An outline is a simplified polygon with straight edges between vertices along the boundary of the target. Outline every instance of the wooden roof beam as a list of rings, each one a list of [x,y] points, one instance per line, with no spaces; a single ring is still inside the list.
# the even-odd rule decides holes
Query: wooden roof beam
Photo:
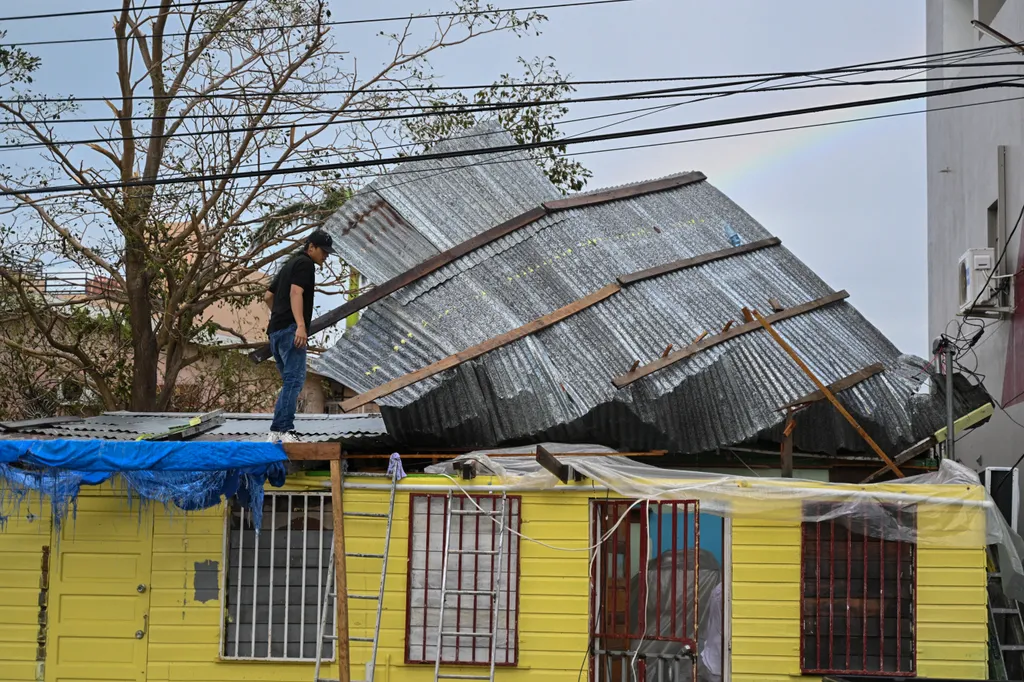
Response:
[[[586,296],[517,328],[442,359],[427,366],[394,379],[378,387],[341,402],[342,411],[347,412],[386,396],[442,372],[547,328],[618,293],[622,288],[617,284],[610,284]]]
[[[773,237],[771,238],[749,243],[738,247],[733,247],[675,261],[662,265],[620,276],[617,279],[620,284],[627,285],[664,275],[684,269],[695,267],[727,258],[752,252],[781,244],[781,239]]]
[[[828,385],[828,390],[834,394],[853,387],[871,377],[884,371],[884,366],[879,363],[875,363],[854,372]],[[802,408],[827,398],[821,390],[815,390],[796,400],[782,406],[777,410],[785,410]]]
[[[702,339],[639,368],[632,372],[615,377],[612,382],[619,390],[646,376],[693,356],[702,351],[763,328],[757,320],[734,326],[722,333]],[[849,293],[843,290],[836,293],[786,309],[765,318],[769,323],[774,323],[809,312],[848,298]]]

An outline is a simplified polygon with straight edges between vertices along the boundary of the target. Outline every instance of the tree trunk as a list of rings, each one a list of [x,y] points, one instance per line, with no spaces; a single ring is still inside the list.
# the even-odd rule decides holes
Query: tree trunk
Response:
[[[133,356],[133,368],[131,392],[130,409],[136,411],[155,411],[157,398],[157,382],[159,354],[157,340],[153,328],[153,313],[150,295],[151,276],[149,272],[144,251],[133,236],[126,236],[126,253],[125,268],[130,326],[132,336]]]

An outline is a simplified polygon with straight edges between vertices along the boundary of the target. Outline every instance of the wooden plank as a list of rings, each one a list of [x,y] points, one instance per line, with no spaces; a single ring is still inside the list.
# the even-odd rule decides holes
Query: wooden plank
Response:
[[[330,461],[330,472],[332,496],[333,536],[335,559],[337,643],[337,657],[339,672],[339,682],[350,682],[347,572],[344,527],[343,491],[340,460],[335,459]]]
[[[293,461],[335,461],[341,459],[342,449],[342,444],[338,443],[324,442],[317,443],[284,443],[283,447],[288,458]]]
[[[407,271],[375,287],[371,290],[320,316],[311,322],[309,332],[310,336],[340,322],[355,313],[434,272],[442,267],[467,254],[536,221],[548,213],[544,207],[537,207],[528,211],[426,260]],[[250,358],[256,362],[262,362],[270,357],[269,343],[250,354]]]
[[[449,369],[520,339],[549,327],[616,294],[622,288],[617,284],[610,284],[580,299],[515,329],[454,354],[425,367],[392,380],[376,388],[341,402],[342,411],[347,412]]]
[[[905,477],[898,467],[885,453],[855,419],[839,402],[832,393],[803,361],[761,314],[755,310],[751,312],[756,317],[757,321],[772,337],[776,342],[793,360],[816,386],[875,452],[897,476],[901,478]]]
[[[916,457],[925,453],[937,444],[936,440],[933,436],[929,436],[903,451],[893,458],[893,462],[898,466],[905,464]],[[876,471],[863,480],[861,483],[869,483],[877,479],[888,470],[887,466]]]
[[[689,345],[664,358],[660,358],[629,373],[615,377],[612,382],[616,387],[621,389],[642,378],[682,360],[686,359],[702,351],[751,332],[761,329],[760,322],[754,321],[733,327],[722,333]],[[773,323],[806,313],[847,298],[849,294],[844,290],[782,311],[766,318],[769,322]]]
[[[828,385],[828,389],[834,394],[850,388],[885,370],[881,363],[875,363],[854,372]],[[778,410],[787,410],[808,405],[825,399],[825,395],[819,390],[815,390],[796,400],[781,406]]]
[[[600,204],[623,199],[631,198],[668,190],[706,180],[706,176],[701,171],[678,174],[664,178],[638,183],[631,185],[588,194],[545,202],[542,206],[550,211],[557,211]]]
[[[558,460],[548,451],[543,446],[538,445],[536,449],[536,459],[539,464],[558,478],[563,483],[568,483],[571,475],[570,468],[567,464],[562,463]]]
[[[781,450],[781,474],[783,478],[793,478],[793,432],[795,428],[795,423],[792,410],[787,410],[786,419]]]
[[[662,265],[620,276],[617,279],[621,285],[625,285],[660,276],[673,272],[702,265],[719,260],[759,250],[765,248],[781,244],[781,240],[775,237],[754,242],[737,247],[733,247],[712,252],[689,258],[678,260]]]

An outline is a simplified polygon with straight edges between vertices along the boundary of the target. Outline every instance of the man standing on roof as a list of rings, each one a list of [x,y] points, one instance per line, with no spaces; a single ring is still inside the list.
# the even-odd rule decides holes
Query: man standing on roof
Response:
[[[315,266],[323,264],[328,256],[333,253],[333,239],[325,232],[317,229],[307,237],[304,250],[287,261],[271,282],[263,299],[272,311],[267,330],[272,353],[282,380],[282,386],[275,407],[274,416],[268,440],[272,442],[295,442],[299,440],[294,429],[294,417],[299,395],[304,385],[307,371],[306,362],[308,335],[312,317],[315,281]]]

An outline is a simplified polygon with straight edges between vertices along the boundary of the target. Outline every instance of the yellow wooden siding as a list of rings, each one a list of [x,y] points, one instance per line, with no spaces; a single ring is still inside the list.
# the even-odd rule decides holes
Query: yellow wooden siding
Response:
[[[917,551],[917,606],[916,611],[917,675],[924,677],[954,677],[960,679],[987,679],[987,596],[985,591],[984,516],[978,508],[954,508],[924,504],[919,506],[918,529],[921,543]],[[737,518],[732,522],[732,670],[734,682],[764,682],[821,679],[800,674],[800,524]],[[939,546],[935,540],[951,526],[951,514],[971,514],[972,523],[958,523],[958,544],[975,544],[975,548]],[[969,499],[982,499],[983,491],[977,487],[968,494]],[[938,542],[949,543],[948,535]],[[933,492],[950,494],[940,489]]]
[[[156,512],[154,543],[148,678],[154,682],[189,679],[201,682],[248,680],[259,682],[308,682],[312,679],[313,663],[219,660],[220,601],[195,602],[195,563],[215,560],[222,575],[224,511],[220,508],[187,515]],[[588,579],[589,495],[584,491],[577,493],[522,493],[522,533],[553,546],[579,549],[574,552],[557,551],[524,540],[521,544],[519,622],[519,665],[513,668],[499,668],[500,679],[513,680],[528,677],[533,682],[560,681],[577,676],[588,644]],[[402,487],[396,499],[376,677],[377,682],[433,680],[433,665],[405,665],[406,585],[410,498],[415,486]],[[346,550],[355,553],[377,553],[382,548],[384,523],[374,519],[350,518],[346,520]],[[350,559],[348,563],[348,589],[354,593],[375,593],[379,586],[380,560]],[[376,602],[352,599],[349,603],[351,636],[373,636]],[[387,512],[387,492],[351,490],[346,491],[346,509],[368,512]],[[361,680],[370,654],[369,644],[351,644],[352,680]],[[445,666],[446,671],[479,674],[480,667]],[[321,676],[337,679],[337,666],[331,663]]]
[[[195,513],[154,511],[148,641],[148,679],[155,682],[194,681],[310,682],[313,663],[220,660],[221,600],[196,601],[195,565],[215,561],[219,578],[223,578],[224,508]],[[800,532],[798,523],[737,518],[732,525],[732,658],[733,680],[816,679],[799,675],[799,620]],[[979,538],[978,549],[953,549],[926,545],[945,525],[941,513],[919,514],[923,543],[918,552],[918,674],[984,678],[985,644],[984,558]],[[499,669],[498,679],[563,680],[577,678],[588,642],[588,553],[559,551],[523,540],[520,546],[519,666]],[[42,546],[50,543],[46,522],[13,519],[6,533],[0,533],[0,615],[0,652],[0,681],[34,679],[39,562]],[[408,555],[409,495],[420,484],[445,484],[445,478],[413,477],[403,483],[397,496],[376,678],[378,682],[432,680],[432,665],[405,665],[406,575]],[[522,533],[553,546],[585,550],[589,541],[589,500],[596,495],[584,485],[574,492],[522,492]],[[349,552],[378,552],[382,541],[382,522],[351,517],[345,524]],[[349,562],[348,588],[353,592],[375,592],[379,579],[379,561],[353,560]],[[387,508],[387,491],[346,491],[346,509],[384,512]],[[374,602],[350,601],[351,635],[370,635],[374,621]],[[353,680],[362,679],[369,645],[352,644]],[[445,666],[451,672],[478,673],[481,668]],[[309,479],[288,484],[294,490],[313,484]],[[330,665],[322,676],[337,678],[336,666]],[[126,516],[138,514],[124,506]]]
[[[0,531],[0,681],[23,682],[34,680],[42,673],[42,666],[36,662],[40,610],[39,603],[41,587],[43,548],[50,545],[50,517],[48,501],[41,506],[38,496],[30,495],[17,505],[7,496],[0,496],[0,515],[8,517],[5,528]]]

